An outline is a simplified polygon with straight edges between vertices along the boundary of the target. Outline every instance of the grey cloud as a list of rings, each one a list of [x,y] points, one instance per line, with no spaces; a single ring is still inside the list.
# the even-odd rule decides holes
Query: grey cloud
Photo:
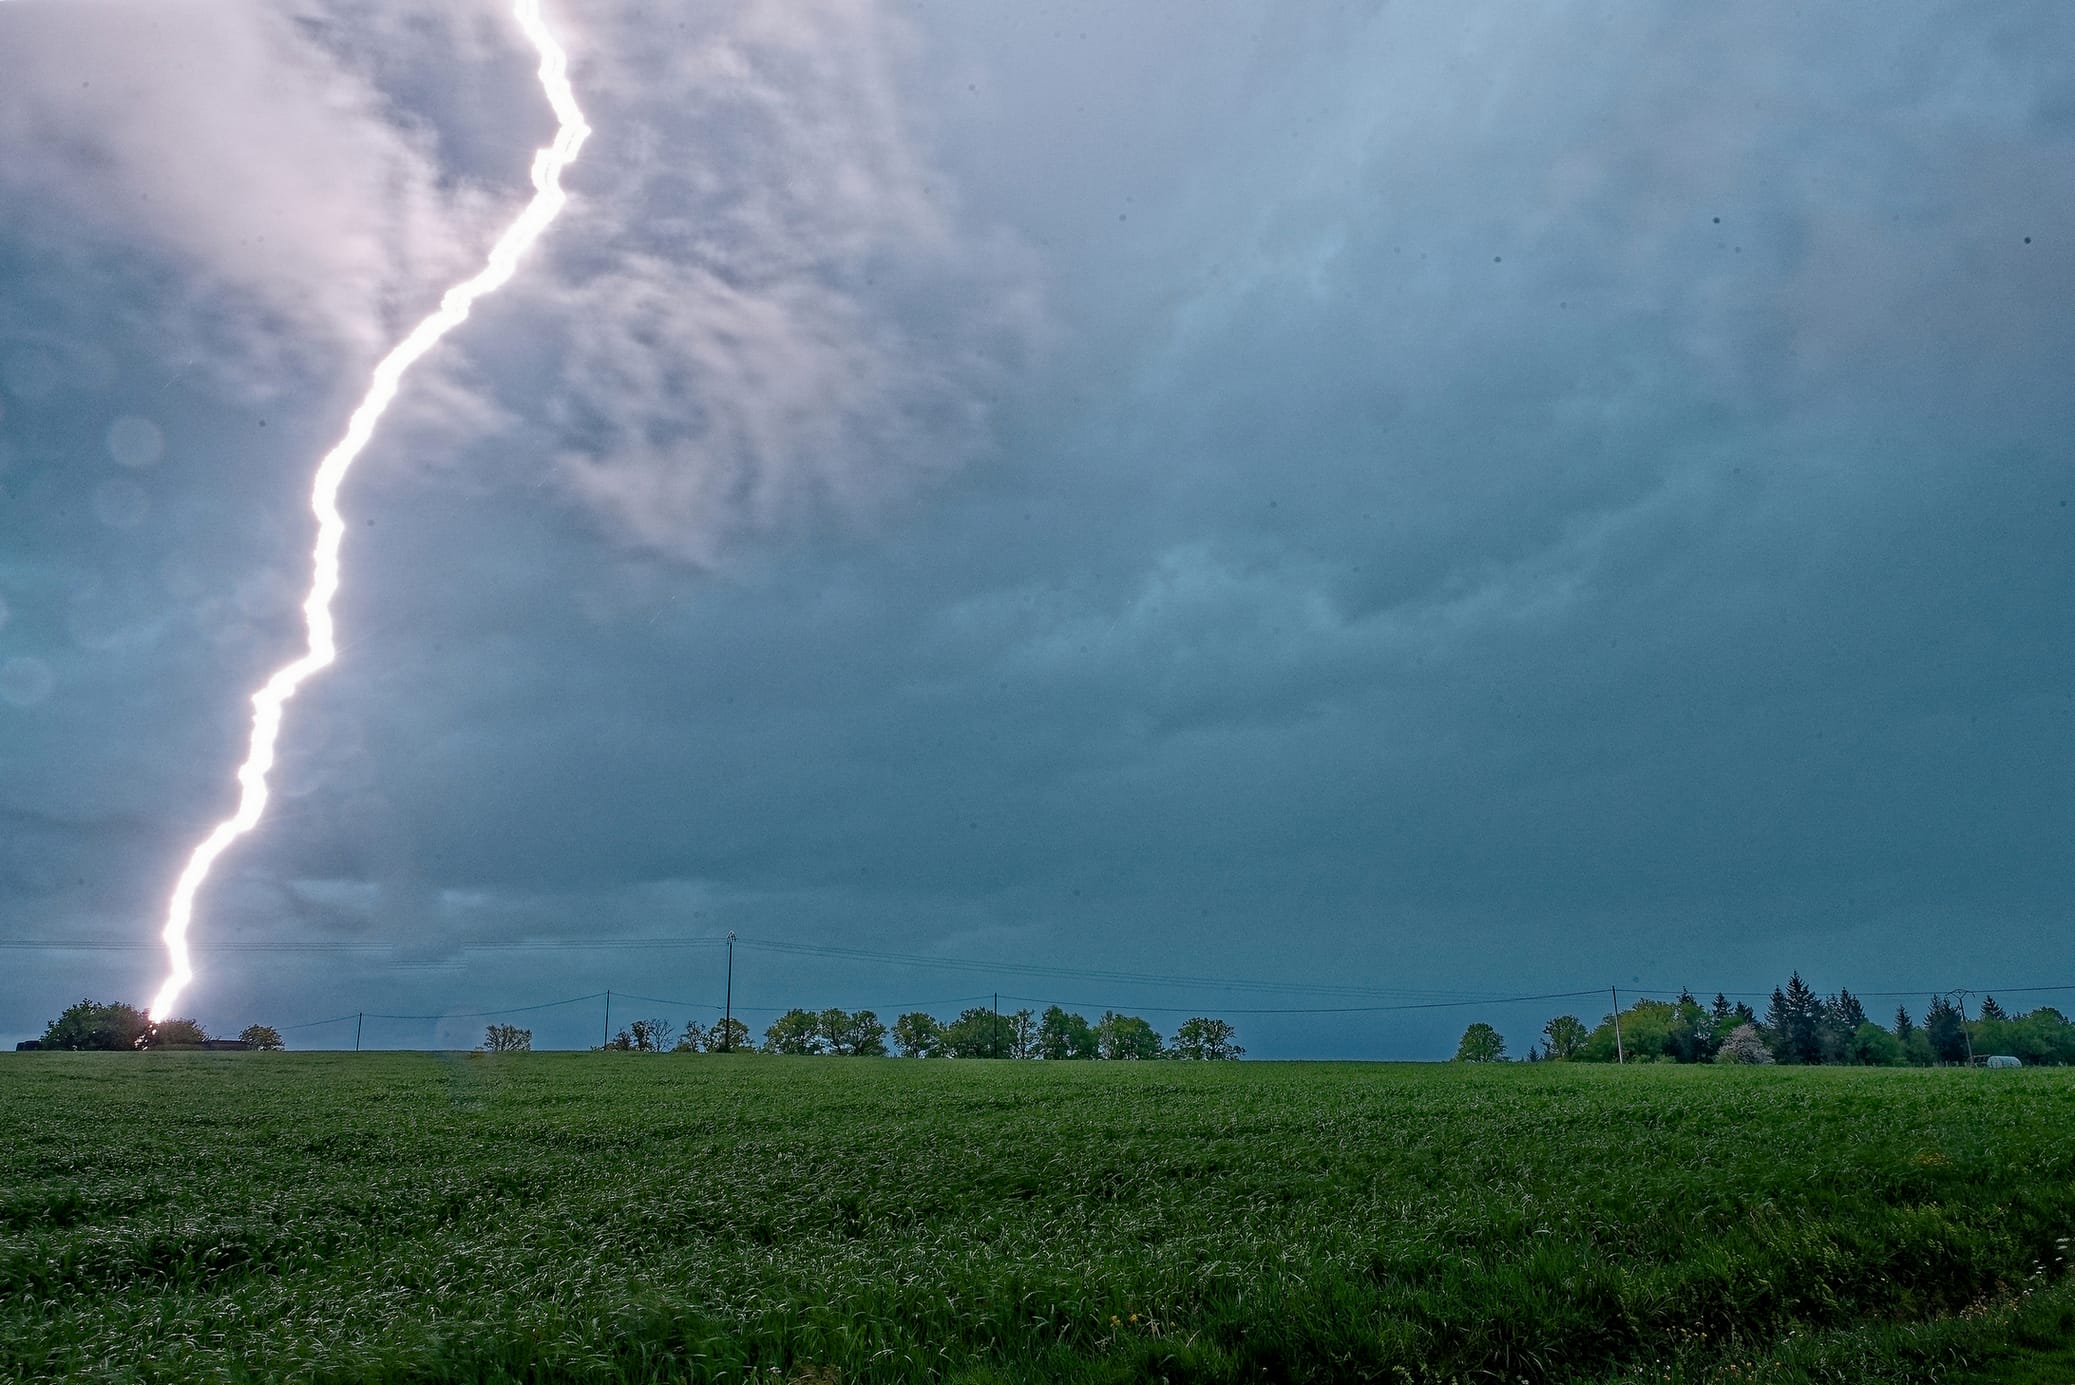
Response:
[[[47,239],[93,234],[109,247],[143,247],[173,262],[180,288],[161,311],[189,324],[188,336],[227,332],[239,360],[195,349],[199,367],[255,387],[283,383],[270,369],[283,351],[314,361],[370,362],[414,305],[471,259],[501,200],[472,187],[444,187],[421,134],[396,121],[382,94],[308,38],[297,24],[298,6],[168,3],[16,4],[0,15],[0,138],[12,151],[4,176],[17,227]]]
[[[438,1010],[652,981],[717,1000],[711,958],[496,952],[498,939],[713,931],[1118,966],[1528,992],[1595,980],[1767,988],[1791,967],[1855,989],[2064,973],[2075,695],[2067,247],[2075,142],[2060,8],[1852,10],[1410,6],[1171,11],[1092,4],[889,19],[869,7],[758,7],[643,20],[605,8],[572,15],[601,132],[568,228],[465,345],[504,421],[442,467],[408,428],[355,492],[344,659],[291,717],[281,814],[239,856],[209,917],[218,934],[406,942],[422,977],[352,953],[323,968],[245,958],[210,975],[198,1004]],[[9,918],[120,930],[225,786],[245,674],[290,634],[266,571],[292,572],[299,546],[259,522],[300,504],[285,456],[323,438],[316,400],[263,450],[243,413],[141,406],[120,316],[77,265],[46,276],[81,289],[37,398],[6,397],[15,521],[0,549],[6,656],[49,663],[58,687],[33,709],[0,708],[0,803],[57,815],[11,869],[43,872]],[[737,976],[758,1002],[873,1003],[957,995],[962,976],[758,958]],[[1256,1053],[1433,1054],[1465,1016],[1415,1021],[1247,1020]],[[137,414],[162,426],[167,458],[145,473],[103,457],[109,423]],[[127,531],[93,518],[94,487],[118,474],[151,492],[152,514]],[[410,92],[412,65],[319,37],[381,91]],[[1045,984],[1064,999],[1151,1005],[1174,995]],[[867,494],[901,493],[873,524],[821,523]],[[596,1014],[556,1038],[594,1043]]]
[[[987,445],[991,398],[1030,356],[1043,331],[1033,264],[1005,231],[967,225],[944,171],[933,168],[899,90],[912,39],[903,20],[882,7],[829,0],[806,4],[774,1],[709,10],[679,24],[680,43],[660,46],[648,13],[626,10],[588,23],[594,68],[615,75],[600,97],[601,149],[587,176],[590,194],[569,236],[571,277],[549,331],[569,347],[550,406],[564,433],[579,440],[559,458],[565,483],[637,546],[710,567],[752,538],[825,520],[870,518],[919,479],[962,463]]]

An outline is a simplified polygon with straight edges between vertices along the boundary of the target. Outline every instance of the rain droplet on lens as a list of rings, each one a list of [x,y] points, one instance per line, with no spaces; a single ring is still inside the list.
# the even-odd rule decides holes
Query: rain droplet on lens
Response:
[[[109,428],[106,438],[109,453],[119,465],[139,469],[155,465],[163,455],[164,447],[163,435],[157,426],[149,420],[141,417],[127,416],[117,419]]]

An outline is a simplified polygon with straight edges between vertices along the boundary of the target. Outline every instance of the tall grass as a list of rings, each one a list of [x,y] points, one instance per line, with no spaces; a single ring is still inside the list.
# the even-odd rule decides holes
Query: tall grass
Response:
[[[52,1054],[0,1060],[0,1377],[71,1380],[969,1380],[1924,1380],[2014,1369],[2007,1342],[2042,1352],[2075,1337],[2065,1238],[2075,1233],[2075,1073],[1652,1068],[943,1063],[738,1057]]]

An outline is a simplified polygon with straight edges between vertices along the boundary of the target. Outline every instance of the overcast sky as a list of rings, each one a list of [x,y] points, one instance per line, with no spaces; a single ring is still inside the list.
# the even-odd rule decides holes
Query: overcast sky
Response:
[[[937,1008],[990,994],[1233,1019],[1257,1057],[1437,1057],[1482,1018],[1521,1050],[1550,1013],[1603,1014],[1599,997],[1437,1009],[1265,1014],[1606,988],[1766,991],[1796,967],[1827,992],[2075,983],[2075,9],[2038,4],[909,3],[566,0],[552,7],[593,125],[566,214],[509,287],[424,363],[348,485],[341,661],[291,705],[271,817],[224,861],[201,903],[191,1009],[212,1031],[370,1011],[369,1044],[474,1044],[486,1011],[606,991],[718,1006],[721,953],[597,944],[739,933],[734,996],[756,1031],[786,1004]],[[0,952],[0,1040],[26,1037],[79,995],[146,1001],[162,971],[152,940],[181,858],[231,803],[252,686],[300,646],[310,478],[382,350],[481,258],[553,127],[518,32],[497,4],[406,7],[375,0],[12,0],[0,5]],[[541,1045],[597,1043],[601,1000],[532,1013]],[[995,971],[781,949],[773,944],[994,963]],[[350,1023],[290,1032],[295,1047],[352,1042]],[[1117,973],[1249,981],[1248,988],[1156,984]],[[715,1013],[622,999],[616,1015]]]

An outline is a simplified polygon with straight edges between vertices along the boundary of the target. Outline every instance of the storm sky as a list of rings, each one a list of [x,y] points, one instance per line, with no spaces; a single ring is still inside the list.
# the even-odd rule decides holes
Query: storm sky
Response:
[[[593,126],[565,215],[511,285],[425,362],[349,483],[340,662],[291,705],[271,817],[226,859],[200,905],[191,1010],[214,1032],[364,1012],[452,1018],[368,1021],[368,1044],[468,1046],[490,1010],[606,991],[718,1007],[720,951],[611,944],[738,934],[736,1007],[759,1033],[776,1008],[1046,1003],[1231,1017],[1255,1057],[1442,1057],[1471,1019],[1491,1020],[1520,1052],[1550,1013],[1603,1014],[1606,996],[1428,1009],[1360,1008],[1605,988],[1765,992],[1797,967],[1822,991],[2075,984],[2075,10],[2038,4],[905,3],[567,0],[552,9]],[[310,479],[381,351],[480,259],[552,129],[520,35],[495,3],[405,7],[368,0],[8,0],[0,17],[0,1040],[27,1037],[78,996],[145,1000],[161,975],[152,936],[181,858],[231,803],[251,688],[300,646]],[[598,1043],[600,1001],[530,1013],[541,1046]],[[290,1031],[295,1048],[352,1042],[352,1023]],[[713,1019],[642,998],[615,1012]]]

